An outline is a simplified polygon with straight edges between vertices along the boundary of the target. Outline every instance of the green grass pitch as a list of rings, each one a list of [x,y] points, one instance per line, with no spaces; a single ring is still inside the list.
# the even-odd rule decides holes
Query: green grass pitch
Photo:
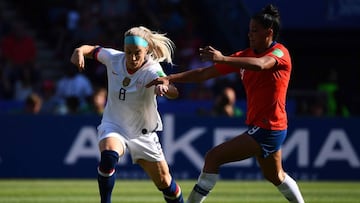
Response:
[[[98,190],[96,180],[82,179],[44,179],[0,179],[0,203],[99,203]],[[223,180],[218,182],[215,188],[206,200],[206,203],[283,203],[287,202],[277,190],[270,183],[263,181],[227,181]],[[360,202],[360,182],[338,182],[300,181],[298,182],[307,203],[353,203]],[[159,203],[164,202],[161,194],[149,180],[143,180],[139,181],[118,179],[113,192],[113,203]],[[193,186],[196,180],[181,180],[177,182],[181,185],[184,196],[186,198]]]

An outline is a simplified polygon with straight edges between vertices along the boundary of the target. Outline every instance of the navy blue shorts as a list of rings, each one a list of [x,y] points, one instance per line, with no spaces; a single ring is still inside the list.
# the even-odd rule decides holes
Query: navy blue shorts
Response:
[[[268,130],[255,126],[249,126],[249,130],[248,128],[247,133],[248,134],[256,140],[260,145],[262,150],[262,154],[263,158],[265,158],[272,153],[273,153],[279,150],[285,139],[287,134],[287,130]]]

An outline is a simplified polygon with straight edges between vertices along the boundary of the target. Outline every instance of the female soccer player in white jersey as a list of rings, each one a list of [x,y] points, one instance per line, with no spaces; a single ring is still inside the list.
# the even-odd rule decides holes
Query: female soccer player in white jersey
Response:
[[[146,88],[145,85],[151,81],[159,77],[166,76],[159,62],[165,61],[172,64],[172,56],[174,49],[174,43],[163,34],[151,30],[141,26],[139,27],[134,27],[125,32],[124,37],[124,51],[101,47],[102,46],[83,45],[75,49],[71,57],[71,62],[77,66],[81,72],[85,66],[85,58],[92,58],[104,64],[107,70],[108,84],[108,100],[103,115],[101,123],[98,127],[99,148],[101,153],[101,159],[98,166],[98,181],[101,203],[110,203],[112,191],[115,183],[115,169],[119,159],[127,150],[131,155],[133,163],[139,164],[152,180],[156,186],[163,194],[165,201],[169,203],[182,203],[183,199],[181,190],[179,186],[171,176],[167,162],[165,159],[156,131],[161,131],[163,126],[160,116],[157,110],[156,95],[165,96],[171,99],[178,97],[178,90],[172,85],[158,85],[152,88]],[[138,192],[141,193],[141,187]]]

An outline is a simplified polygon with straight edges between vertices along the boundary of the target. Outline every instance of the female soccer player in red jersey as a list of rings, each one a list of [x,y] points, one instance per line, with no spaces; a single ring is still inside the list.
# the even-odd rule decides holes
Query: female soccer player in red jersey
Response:
[[[221,165],[231,162],[240,161],[255,156],[265,178],[276,186],[289,202],[296,202],[300,203],[304,202],[302,195],[295,180],[285,173],[282,166],[281,146],[287,134],[287,116],[285,108],[286,100],[286,95],[292,67],[291,62],[291,58],[287,49],[283,44],[276,42],[279,34],[280,16],[277,8],[272,5],[268,5],[260,12],[252,17],[249,24],[249,31],[248,35],[250,44],[249,48],[235,53],[229,56],[225,56],[219,51],[210,46],[200,49],[200,55],[203,60],[209,60],[215,63],[212,67],[200,68],[159,78],[148,84],[148,86],[159,84],[169,84],[169,82],[200,82],[223,75],[233,73],[239,73],[243,83],[247,96],[247,110],[246,123],[249,127],[247,131],[213,148],[207,152],[203,169],[187,201],[189,203],[203,202],[207,195],[214,187],[219,176],[219,169]]]

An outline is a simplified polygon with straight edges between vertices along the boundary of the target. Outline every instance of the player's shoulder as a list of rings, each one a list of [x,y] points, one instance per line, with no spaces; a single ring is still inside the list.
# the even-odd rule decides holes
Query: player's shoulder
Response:
[[[162,77],[166,76],[166,75],[160,63],[153,61],[151,63],[147,62],[144,67],[143,66],[144,71],[148,72],[150,74],[152,78]]]
[[[280,58],[282,58],[284,56],[289,56],[289,52],[285,45],[281,43],[276,43],[270,50],[270,52],[271,54],[276,56]]]
[[[124,55],[124,52],[113,48],[103,47],[102,47],[100,51],[104,53],[106,53],[110,55]]]
[[[288,52],[288,48],[282,43],[279,43],[279,42],[275,44],[273,48],[276,49],[278,49]]]
[[[153,72],[158,70],[161,69],[162,69],[162,68],[159,62],[155,61],[150,57],[149,56],[146,60],[146,61],[142,68],[145,70]]]
[[[100,49],[97,59],[104,62],[107,61],[120,61],[125,58],[125,53],[122,51],[112,48],[104,48],[104,47]]]

